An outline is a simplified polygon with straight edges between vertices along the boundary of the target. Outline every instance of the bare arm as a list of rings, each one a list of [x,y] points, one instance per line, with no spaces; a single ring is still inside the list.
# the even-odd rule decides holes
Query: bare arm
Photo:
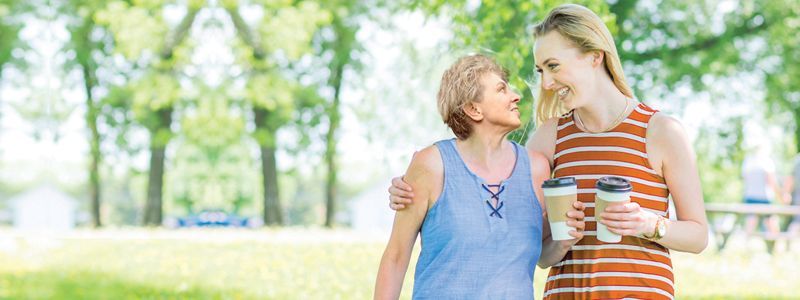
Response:
[[[395,217],[391,235],[381,261],[377,276],[374,297],[376,299],[398,299],[400,295],[402,286],[409,263],[413,247],[428,209],[441,191],[443,184],[443,167],[438,150],[435,146],[430,146],[413,157],[405,177],[409,184],[418,192],[406,209],[397,211]]]
[[[778,179],[777,178],[773,172],[768,172],[767,175],[767,182],[768,186],[772,189],[774,194],[776,198],[777,203],[785,204],[789,204],[791,202],[784,198],[786,198],[782,192],[778,183]]]
[[[792,204],[793,201],[792,196],[792,192],[795,187],[793,186],[794,184],[795,178],[794,180],[794,175],[790,175],[790,176],[786,178],[784,187],[783,196],[785,203],[788,205]]]
[[[672,250],[696,253],[700,253],[706,248],[708,241],[708,228],[699,176],[696,165],[696,157],[686,134],[681,125],[677,120],[659,113],[652,117],[648,131],[647,138],[648,143],[647,148],[653,167],[663,175],[675,205],[677,216],[677,221],[667,221],[667,231],[664,237],[656,242]],[[642,234],[651,235],[655,232],[656,221],[659,217],[653,213],[640,209],[639,204],[631,202],[625,205],[607,208],[602,221],[613,232],[624,235],[638,236]]]
[[[549,167],[548,172],[552,169],[554,161],[555,146],[557,134],[558,118],[551,118],[543,123],[533,134],[527,143],[526,148],[530,151],[539,153],[547,159]]]
[[[543,268],[549,267],[561,260],[572,246],[582,239],[585,226],[583,209],[584,211],[585,205],[577,200],[573,205],[574,210],[568,212],[567,216],[571,219],[567,221],[567,225],[576,228],[569,233],[576,239],[561,241],[556,241],[552,240],[548,219],[546,215],[544,216],[543,229],[542,253],[537,264]],[[532,159],[532,164],[536,161],[534,153],[538,154],[541,164],[546,164],[546,173],[537,175],[535,174],[544,170],[541,166],[530,166],[536,177],[544,178],[534,184],[539,198],[544,199],[541,193],[541,183],[545,180],[551,178],[551,169],[554,164],[555,147],[557,135],[558,118],[551,118],[543,123],[534,133],[528,141],[526,146]]]

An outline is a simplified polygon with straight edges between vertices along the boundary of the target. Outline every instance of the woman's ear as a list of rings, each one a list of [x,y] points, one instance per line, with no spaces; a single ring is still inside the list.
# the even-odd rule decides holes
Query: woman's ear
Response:
[[[592,59],[592,66],[596,67],[600,66],[604,66],[603,61],[604,63],[604,54],[606,54],[602,51],[592,51],[591,55]]]
[[[471,119],[476,122],[480,122],[484,117],[480,108],[480,107],[474,104],[476,103],[471,101],[467,103],[462,108],[466,116],[467,116]]]

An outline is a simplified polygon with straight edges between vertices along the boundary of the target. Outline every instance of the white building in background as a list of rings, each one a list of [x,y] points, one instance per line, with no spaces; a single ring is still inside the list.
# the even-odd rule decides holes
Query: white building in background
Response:
[[[379,233],[384,233],[388,234],[391,230],[394,218],[394,211],[389,208],[389,195],[387,190],[390,185],[390,179],[380,181],[356,196],[348,202],[350,222],[353,230],[357,231]]]
[[[75,227],[76,217],[77,201],[70,196],[50,185],[45,184],[22,193],[10,199],[10,207],[12,214],[12,221],[14,229],[31,230],[39,230],[58,231],[69,230]]]

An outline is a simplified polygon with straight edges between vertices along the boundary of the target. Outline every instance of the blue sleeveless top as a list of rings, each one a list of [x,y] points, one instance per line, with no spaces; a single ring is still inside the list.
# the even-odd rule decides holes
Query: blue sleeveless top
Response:
[[[481,186],[489,184],[469,170],[456,149],[454,139],[436,142],[444,164],[444,186],[441,195],[427,213],[421,228],[421,251],[416,267],[413,294],[413,299],[533,299],[533,278],[535,267],[541,252],[542,226],[542,210],[533,190],[529,159],[524,148],[512,141],[516,154],[516,160],[512,175],[501,183],[499,187],[488,190]],[[493,194],[498,194],[498,205],[486,201],[492,199]]]

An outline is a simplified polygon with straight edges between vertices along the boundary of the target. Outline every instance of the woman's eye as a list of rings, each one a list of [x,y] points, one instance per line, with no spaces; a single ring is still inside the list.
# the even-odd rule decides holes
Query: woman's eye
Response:
[[[552,70],[553,70],[558,67],[558,64],[549,64],[548,67]]]

